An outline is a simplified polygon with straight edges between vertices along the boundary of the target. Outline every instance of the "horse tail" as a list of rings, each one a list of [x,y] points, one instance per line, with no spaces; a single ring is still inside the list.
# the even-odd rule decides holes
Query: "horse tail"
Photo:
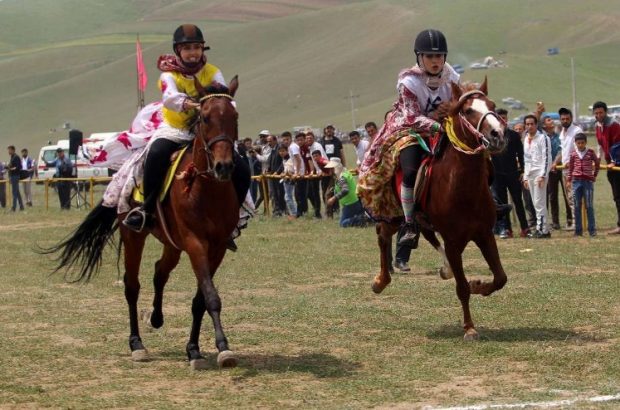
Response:
[[[112,236],[118,227],[117,216],[117,209],[103,206],[101,201],[86,217],[82,222],[66,239],[50,248],[42,249],[40,253],[48,254],[59,253],[56,259],[58,264],[53,273],[65,269],[65,279],[71,282],[88,281],[97,273],[100,267],[104,248],[109,244],[116,247]],[[75,266],[80,270],[78,274],[69,273]]]

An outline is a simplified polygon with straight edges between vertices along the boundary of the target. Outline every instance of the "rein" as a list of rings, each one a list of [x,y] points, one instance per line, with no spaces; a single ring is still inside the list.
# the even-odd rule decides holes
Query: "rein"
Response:
[[[228,142],[234,150],[234,142],[227,134],[221,134],[207,141],[201,133],[203,123],[204,123],[202,115],[199,113],[196,129],[196,135],[200,137],[203,143],[203,147],[200,148],[205,151],[207,163],[207,166],[205,170],[197,170],[194,174],[206,178],[213,177],[215,176],[214,167],[214,162],[213,153],[211,149],[213,145],[219,142]],[[199,99],[201,106],[205,102],[213,98],[226,98],[232,101],[233,97],[227,94],[221,93],[216,93],[214,94],[209,94]]]

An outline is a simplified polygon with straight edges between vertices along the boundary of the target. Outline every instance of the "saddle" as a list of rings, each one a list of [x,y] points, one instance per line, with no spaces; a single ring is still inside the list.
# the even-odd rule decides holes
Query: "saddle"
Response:
[[[170,158],[170,163],[159,197],[159,202],[163,202],[166,197],[172,183],[175,177],[175,174],[179,164],[185,153],[191,145],[186,145],[181,149],[173,153]],[[139,204],[143,203],[144,199],[144,194],[142,188],[142,183],[133,189],[132,198],[135,202]]]

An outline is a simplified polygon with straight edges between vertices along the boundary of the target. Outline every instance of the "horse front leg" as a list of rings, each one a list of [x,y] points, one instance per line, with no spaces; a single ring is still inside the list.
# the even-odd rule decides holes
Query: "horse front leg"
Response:
[[[457,245],[450,243],[446,243],[445,248],[446,256],[454,274],[454,277],[456,281],[456,289],[457,295],[461,303],[463,312],[464,340],[468,341],[477,340],[479,336],[474,326],[471,316],[469,304],[470,296],[470,287],[464,273],[462,261],[462,253],[464,249],[465,245]]]
[[[131,352],[132,361],[148,361],[149,357],[148,352],[142,342],[139,331],[139,322],[137,304],[140,290],[139,273],[140,263],[145,241],[145,235],[141,235],[130,232],[124,228],[121,228],[121,232],[124,249],[124,258],[125,272],[124,276],[125,296],[128,305],[130,322],[130,328],[129,345]]]
[[[474,241],[480,249],[493,274],[493,281],[489,282],[483,282],[479,280],[474,280],[470,281],[470,285],[471,293],[487,296],[500,289],[507,283],[507,278],[500,259],[495,239],[490,230],[487,232],[485,231],[481,236]]]
[[[447,258],[444,248],[434,232],[430,230],[426,229],[422,229],[422,234],[429,243],[439,252],[442,257],[443,262],[443,266],[439,270],[439,274],[442,279],[446,280],[454,277],[454,275]]]
[[[238,362],[233,352],[229,350],[228,342],[223,330],[220,316],[222,307],[221,300],[212,279],[224,256],[226,249],[224,244],[216,249],[207,247],[198,252],[191,249],[188,252],[197,280],[198,290],[193,302],[192,310],[193,318],[192,329],[187,347],[188,357],[193,368],[199,368],[203,365],[200,360],[196,361],[192,364],[192,360],[202,359],[198,342],[201,325],[205,310],[209,313],[212,320],[215,332],[215,345],[219,352],[217,362],[219,367],[235,367]]]
[[[389,271],[391,261],[390,260],[392,236],[397,232],[398,226],[388,224],[384,222],[381,222],[376,225],[376,231],[378,239],[378,244],[380,251],[380,271],[374,278],[371,288],[376,294],[380,293],[388,286],[391,281],[391,277]]]
[[[161,258],[155,263],[155,272],[153,280],[154,288],[155,291],[153,303],[153,309],[150,318],[150,324],[155,328],[160,328],[164,322],[163,307],[163,293],[165,285],[169,279],[170,273],[177,265],[179,261],[181,252],[171,246],[165,246]]]

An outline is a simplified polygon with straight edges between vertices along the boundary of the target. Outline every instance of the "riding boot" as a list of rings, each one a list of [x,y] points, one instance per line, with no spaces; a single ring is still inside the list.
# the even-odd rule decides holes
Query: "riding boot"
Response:
[[[231,236],[228,241],[226,246],[229,251],[235,252],[239,249],[238,248],[233,238]]]
[[[410,222],[403,225],[403,234],[398,243],[398,244],[402,246],[406,246],[412,249],[417,249],[420,233],[417,226],[416,222]]]

